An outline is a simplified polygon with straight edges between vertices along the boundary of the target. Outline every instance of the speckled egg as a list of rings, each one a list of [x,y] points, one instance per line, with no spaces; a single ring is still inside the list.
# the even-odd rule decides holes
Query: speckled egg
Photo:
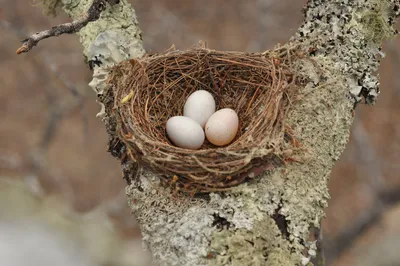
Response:
[[[216,106],[214,98],[210,92],[203,90],[198,90],[191,94],[188,98],[184,106],[184,113],[183,111],[184,116],[190,117],[196,121],[204,128],[205,125],[210,116],[215,112]]]
[[[174,116],[169,119],[166,124],[166,131],[168,136],[173,144],[181,148],[191,149],[195,150],[200,148],[204,142],[205,136],[203,129],[196,121],[188,117],[182,116]]]
[[[238,131],[239,125],[239,119],[237,113],[232,109],[228,108],[224,108],[214,113],[209,119],[206,124],[205,129],[207,139],[213,144],[217,146],[224,146],[230,143],[235,137]]]

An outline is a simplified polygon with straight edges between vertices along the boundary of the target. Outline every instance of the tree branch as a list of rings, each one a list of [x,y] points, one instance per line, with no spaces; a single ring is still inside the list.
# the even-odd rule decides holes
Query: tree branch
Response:
[[[101,14],[106,8],[107,4],[113,5],[119,3],[119,0],[94,0],[89,8],[86,13],[82,15],[82,17],[72,22],[59,25],[51,28],[52,29],[42,31],[34,34],[30,37],[24,40],[23,39],[23,44],[16,52],[16,54],[24,53],[29,51],[35,46],[42,40],[51,37],[55,37],[64,34],[70,34],[75,33],[79,31],[89,23],[95,21],[99,19]]]

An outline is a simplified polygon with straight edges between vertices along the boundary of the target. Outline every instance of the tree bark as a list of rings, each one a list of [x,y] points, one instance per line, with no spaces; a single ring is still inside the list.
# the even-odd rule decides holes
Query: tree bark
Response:
[[[140,225],[146,247],[153,253],[154,265],[307,265],[312,257],[316,255],[316,243],[309,238],[311,227],[319,227],[329,198],[327,183],[332,168],[347,144],[353,119],[352,112],[356,102],[363,100],[373,104],[379,91],[378,78],[373,74],[377,71],[382,53],[380,47],[382,41],[395,35],[392,25],[399,14],[400,3],[395,0],[310,0],[304,10],[305,20],[291,41],[302,46],[302,50],[312,58],[301,60],[302,73],[311,80],[301,91],[301,98],[293,107],[287,121],[293,128],[295,134],[307,149],[299,158],[301,163],[293,163],[266,173],[250,182],[240,185],[225,193],[212,193],[203,198],[172,195],[172,191],[154,189],[160,181],[158,177],[147,171],[141,171],[137,180],[126,188],[130,206]],[[101,61],[101,66],[94,64],[94,76],[90,86],[100,95],[106,88],[104,82],[108,71],[103,68],[130,58],[144,56],[141,34],[134,11],[127,0],[121,0],[119,4],[106,8],[99,20],[90,23],[79,32],[84,54],[89,61]],[[59,3],[67,14],[74,18],[85,12],[92,1],[78,0],[52,0]],[[103,109],[99,115],[105,117]]]

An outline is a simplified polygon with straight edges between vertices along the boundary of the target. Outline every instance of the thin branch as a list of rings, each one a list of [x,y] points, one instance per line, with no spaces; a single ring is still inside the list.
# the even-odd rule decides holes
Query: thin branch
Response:
[[[45,73],[51,73],[60,83],[64,87],[71,92],[72,95],[76,98],[76,102],[70,101],[71,105],[70,109],[75,109],[75,105],[79,107],[82,117],[84,128],[84,132],[88,132],[87,131],[88,124],[86,115],[84,111],[83,104],[84,99],[81,92],[77,89],[76,85],[69,81],[63,73],[61,73],[57,65],[52,58],[48,52],[44,50],[39,48],[41,57],[32,57],[33,62],[38,65],[38,69],[42,69],[41,65],[45,65],[50,71]],[[52,114],[47,126],[46,127],[46,132],[44,137],[42,139],[41,144],[42,148],[47,145],[45,143],[49,142],[51,138],[45,136],[47,135],[51,135],[54,133],[50,133],[53,125],[57,124],[62,117],[67,115],[74,110],[61,111],[61,109],[52,108]],[[8,31],[13,33],[19,37],[27,35],[24,29],[17,27],[8,21],[0,18],[0,26]]]
[[[81,97],[81,96],[75,85],[70,82],[59,70],[57,65],[52,58],[48,52],[42,49],[41,52],[42,53],[41,60],[39,60],[38,64],[45,64],[54,76],[56,78],[60,81],[64,87],[70,91],[73,95],[77,97]],[[27,35],[26,31],[22,28],[18,27],[14,25],[10,22],[2,18],[0,18],[0,27],[5,29],[6,30],[15,34],[19,38]],[[35,61],[37,60],[36,57],[33,57],[32,60]]]
[[[47,38],[52,37],[58,36],[64,34],[71,34],[75,33],[79,31],[89,23],[95,21],[99,19],[102,12],[106,9],[108,2],[111,6],[119,3],[119,0],[93,0],[93,2],[86,13],[82,15],[80,19],[67,23],[52,27],[51,29],[38,32],[34,34],[30,37],[24,40],[22,46],[15,52],[18,54],[24,53],[29,51],[35,46],[42,40]]]

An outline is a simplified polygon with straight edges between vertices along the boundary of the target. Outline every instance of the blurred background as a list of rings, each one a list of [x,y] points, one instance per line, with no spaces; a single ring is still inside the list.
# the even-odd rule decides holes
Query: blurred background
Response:
[[[44,16],[42,10],[31,1],[0,0],[0,247],[2,251],[11,242],[18,246],[17,235],[24,227],[24,239],[31,239],[45,250],[47,245],[55,250],[58,246],[43,236],[61,228],[65,235],[79,242],[79,247],[66,241],[60,249],[74,257],[73,262],[65,259],[65,265],[146,265],[145,256],[137,256],[140,248],[140,232],[127,206],[119,164],[107,151],[107,136],[101,121],[94,116],[99,110],[94,92],[87,85],[91,79],[91,72],[85,64],[77,35],[46,39],[27,54],[16,56],[15,52],[21,41],[30,34],[70,20],[62,13],[54,18]],[[357,110],[350,143],[333,171],[329,186],[331,198],[323,224],[324,251],[329,265],[358,265],[391,266],[400,265],[400,172],[400,76],[398,72],[400,65],[400,37],[384,45],[387,56],[383,60],[379,73],[381,78],[381,94],[375,107],[360,104]],[[249,51],[263,51],[288,40],[302,22],[302,10],[305,0],[208,0],[198,1],[176,0],[130,0],[135,9],[143,32],[145,47],[148,52],[162,52],[174,44],[180,49],[189,48],[203,39],[211,49]],[[90,253],[91,262],[84,261]],[[89,247],[96,242],[99,247]],[[27,265],[23,264],[4,264],[0,265]]]

